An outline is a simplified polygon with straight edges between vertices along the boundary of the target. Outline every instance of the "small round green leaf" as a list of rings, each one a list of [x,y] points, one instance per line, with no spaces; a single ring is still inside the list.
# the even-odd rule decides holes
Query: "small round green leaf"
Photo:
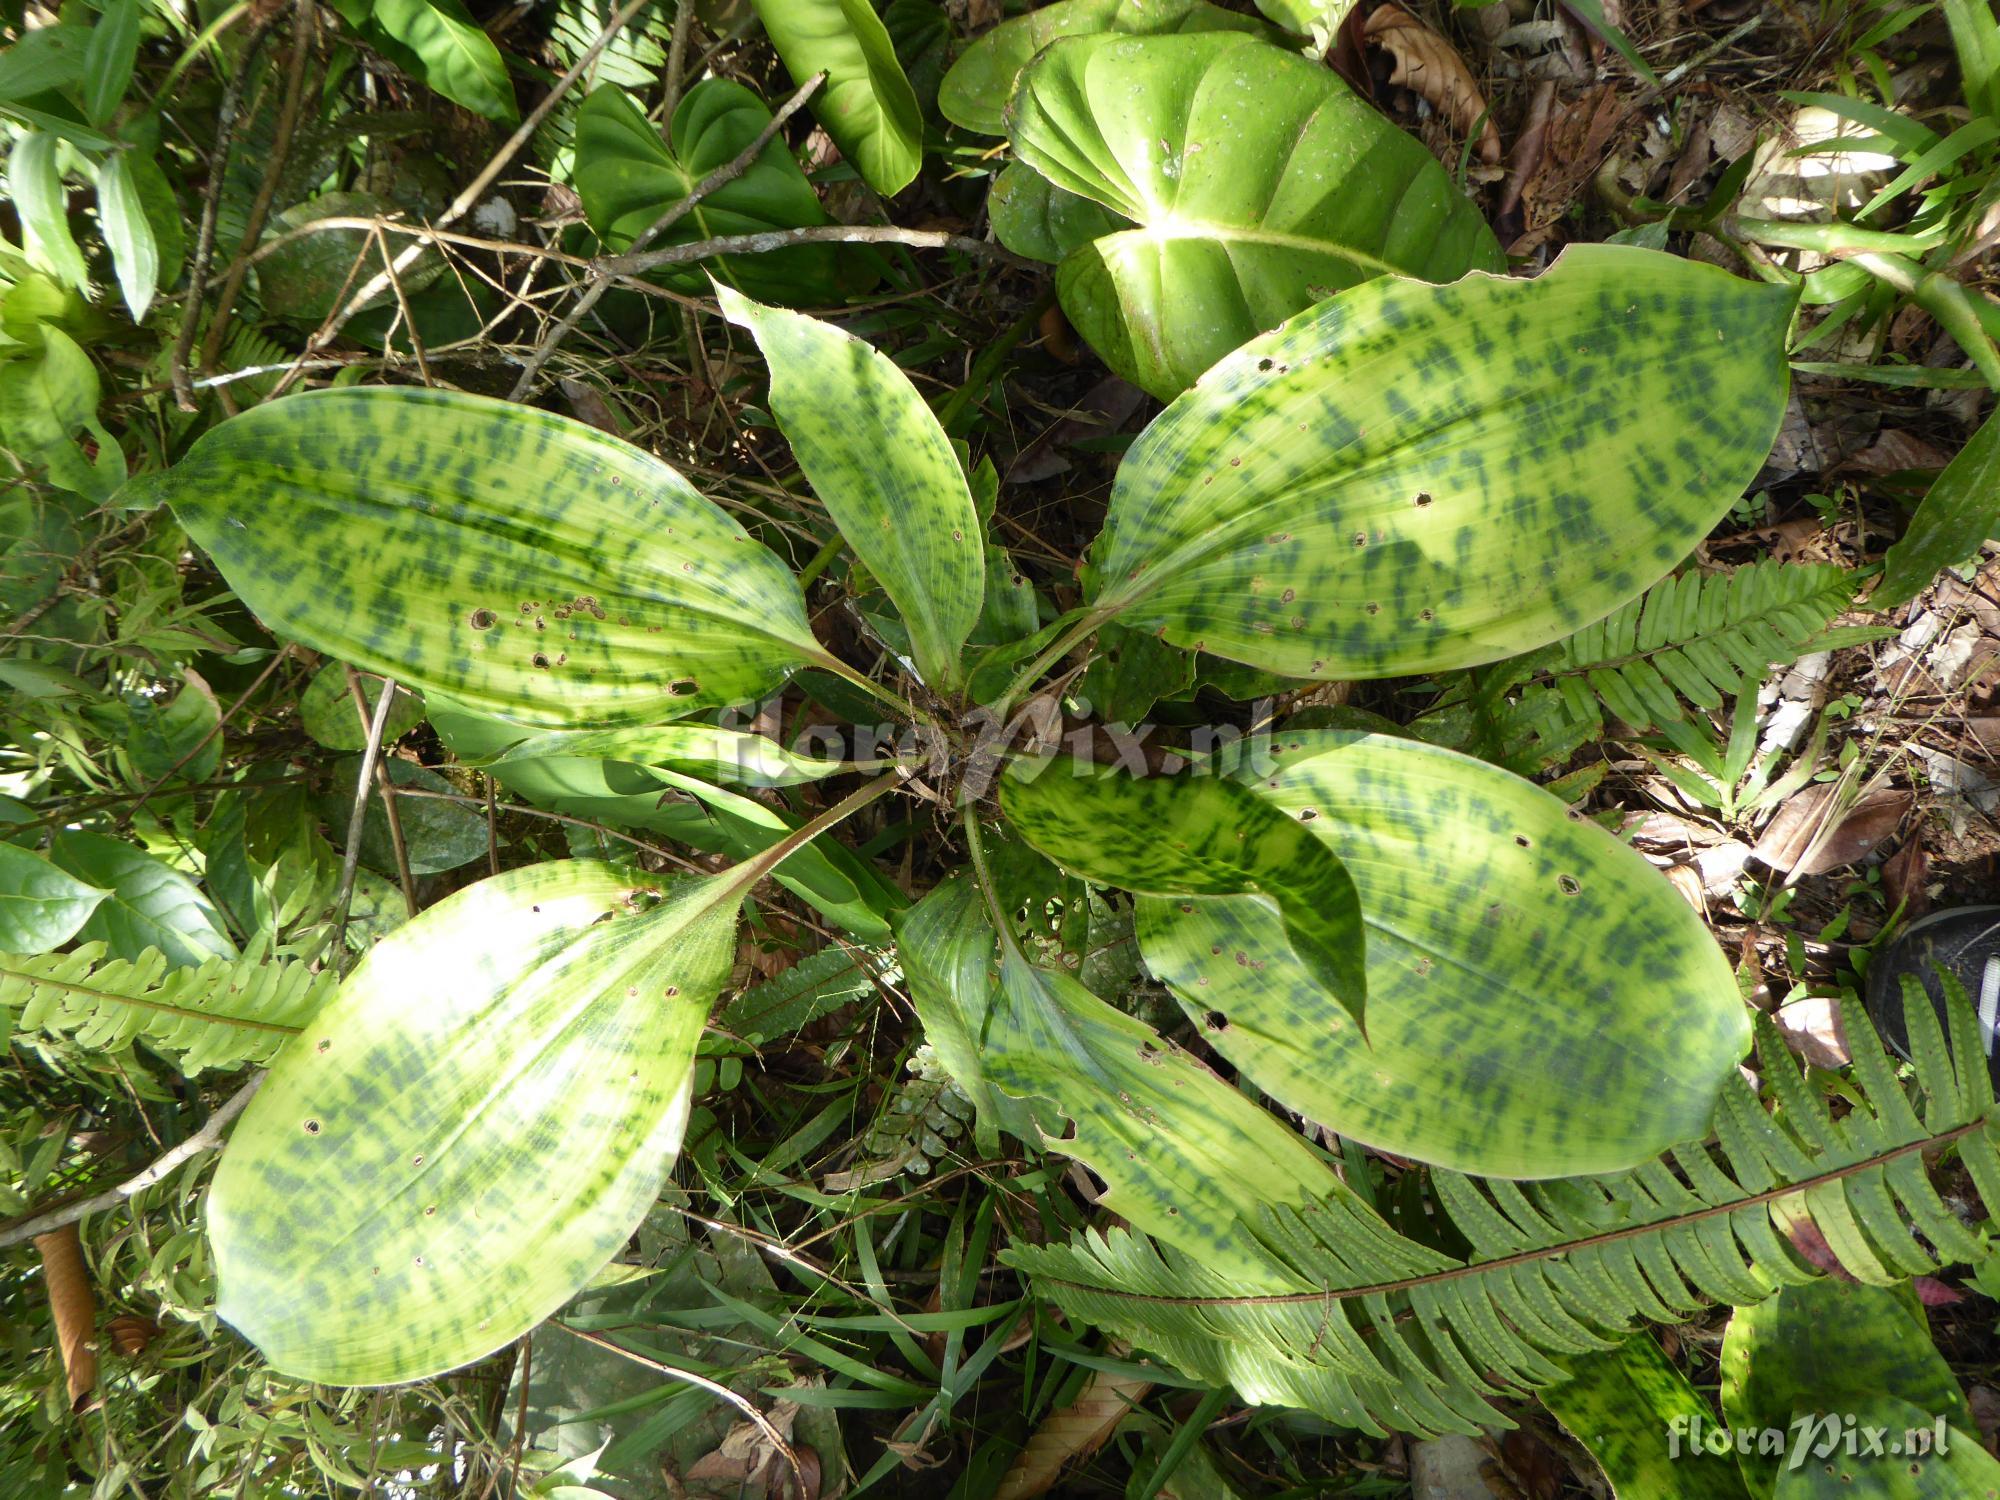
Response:
[[[340,663],[327,663],[316,674],[299,701],[300,722],[306,733],[318,744],[337,751],[358,752],[364,749],[382,688],[382,678],[367,674],[357,674],[369,717],[364,719],[350,687],[348,668]],[[390,707],[381,742],[385,746],[392,745],[424,719],[423,700],[399,685]]]

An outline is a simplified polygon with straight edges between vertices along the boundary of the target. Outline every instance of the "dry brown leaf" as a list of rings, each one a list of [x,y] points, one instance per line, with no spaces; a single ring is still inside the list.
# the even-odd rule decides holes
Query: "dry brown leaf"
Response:
[[[1498,214],[1504,217],[1519,206],[1526,183],[1536,174],[1544,155],[1553,114],[1556,86],[1553,80],[1544,80],[1537,85],[1511,155],[1508,175],[1498,206]]]
[[[1091,1374],[1074,1403],[1046,1416],[1007,1472],[995,1494],[995,1500],[1024,1500],[1050,1492],[1067,1466],[1092,1454],[1106,1442],[1125,1415],[1152,1390],[1152,1381],[1100,1371]]]
[[[1894,833],[1914,801],[1908,789],[1884,787],[1864,795],[1821,840],[1820,836],[1836,790],[1835,782],[1806,787],[1786,801],[1760,835],[1753,855],[1778,873],[1803,876],[1819,874],[1857,862]]]
[[[97,1370],[97,1348],[95,1334],[96,1303],[75,1225],[68,1225],[33,1240],[41,1257],[47,1293],[72,1409],[78,1409],[94,1387]]]
[[[1830,1070],[1847,1066],[1852,1059],[1844,1034],[1840,1013],[1835,1002],[1828,997],[1808,997],[1779,1008],[1773,1019],[1788,1048],[1814,1066]]]
[[[1502,152],[1501,141],[1484,97],[1468,67],[1448,41],[1397,4],[1389,0],[1368,17],[1363,34],[1388,51],[1395,64],[1389,83],[1411,89],[1446,117],[1467,137],[1478,127],[1477,154],[1488,165],[1499,164]]]
[[[1561,109],[1551,123],[1541,164],[1521,189],[1524,218],[1531,231],[1560,221],[1604,161],[1632,108],[1616,84],[1608,83],[1589,90]]]
[[[1920,825],[1899,851],[1883,863],[1882,870],[1884,892],[1892,908],[1901,906],[1906,919],[1913,919],[1927,913],[1930,904],[1927,887],[1929,860],[1923,840],[1923,831]]]
[[[768,1427],[745,1421],[733,1426],[715,1449],[695,1461],[682,1476],[687,1482],[730,1485],[744,1497],[779,1496],[788,1488],[796,1496],[798,1485],[782,1452],[772,1440],[773,1430],[789,1445],[800,1407],[796,1402],[779,1398],[767,1414]],[[810,1487],[817,1493],[817,1454],[811,1469],[805,1464],[804,1450],[794,1450]]]

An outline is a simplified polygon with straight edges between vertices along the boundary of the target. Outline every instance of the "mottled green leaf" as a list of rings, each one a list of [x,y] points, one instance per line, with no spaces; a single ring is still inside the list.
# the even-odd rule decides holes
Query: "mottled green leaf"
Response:
[[[459,869],[489,853],[489,833],[483,811],[468,805],[432,797],[399,798],[397,806],[409,867],[416,876]],[[334,763],[331,787],[317,804],[328,833],[336,846],[344,849],[352,813],[360,756],[348,756]],[[388,876],[400,873],[387,813],[378,785],[372,788],[363,821],[359,857],[363,864]],[[382,761],[393,784],[436,793],[455,793],[453,785],[431,770],[392,756]]]
[[[610,250],[620,251],[688,195],[694,185],[744,151],[770,122],[772,113],[755,93],[732,80],[713,77],[688,90],[673,115],[669,145],[630,98],[618,88],[600,87],[589,95],[577,112],[573,182],[591,226]],[[814,191],[782,138],[770,140],[742,176],[713,190],[652,243],[663,247],[724,236],[830,223]],[[833,300],[841,287],[839,247],[802,244],[754,256],[723,258],[666,272],[661,279],[686,291],[706,290],[702,264],[720,280],[759,296],[794,303]]]
[[[1198,0],[1059,0],[1004,21],[979,37],[956,62],[940,84],[939,110],[953,123],[990,136],[1007,134],[1004,111],[1021,71],[1044,48],[1064,37],[1110,32],[1141,35],[1219,31],[1269,35],[1256,19]]]
[[[1744,1052],[1750,1029],[1729,968],[1699,917],[1645,860],[1592,822],[1571,820],[1561,800],[1511,773],[1447,750],[1400,738],[1340,731],[1298,731],[1246,745],[1238,775],[1266,801],[1318,837],[1337,855],[1356,886],[1367,936],[1368,1038],[1364,1045],[1337,1004],[1289,954],[1285,929],[1265,903],[1238,898],[1139,902],[1140,949],[1211,1044],[1262,1091],[1339,1133],[1390,1152],[1470,1172],[1529,1179],[1618,1170],[1707,1133],[1718,1093]]]
[[[1664,1354],[1651,1333],[1641,1331],[1611,1351],[1568,1356],[1569,1378],[1546,1387],[1539,1393],[1545,1405],[1599,1462],[1618,1500],[1744,1500],[1747,1495],[1732,1452],[1714,1456],[1693,1445],[1704,1430],[1719,1425],[1714,1410]]]
[[[39,855],[9,843],[0,843],[0,951],[24,956],[45,953],[71,940],[109,893],[108,888],[86,883]]]
[[[813,112],[844,156],[869,186],[886,196],[899,192],[914,179],[922,161],[923,120],[916,96],[897,58],[889,34],[868,0],[752,0],[771,42],[796,84],[824,71],[828,77],[810,102]]]
[[[1743,281],[1711,266],[1628,247],[1573,246],[1534,281],[1475,276],[1445,288],[1385,277],[1338,295],[1232,355],[1152,423],[1124,458],[1085,580],[1095,615],[1290,677],[1373,678],[1468,666],[1540,647],[1601,618],[1673,569],[1732,505],[1766,458],[1786,402],[1785,333],[1793,302],[1787,289]]]
[[[1799,1418],[1864,1412],[1881,1396],[1908,1402],[1923,1413],[1922,1426],[1939,1417],[1961,1432],[1978,1432],[1957,1379],[1934,1344],[1919,1305],[1909,1291],[1848,1282],[1830,1276],[1797,1286],[1787,1286],[1762,1303],[1737,1309],[1730,1320],[1722,1351],[1722,1406],[1732,1427],[1787,1429],[1788,1458],[1792,1424]],[[1782,1488],[1783,1458],[1752,1452],[1739,1459],[1751,1492],[1761,1500]],[[1840,1493],[1883,1496],[1897,1491],[1849,1484]]]
[[[988,215],[996,239],[1013,252],[1053,264],[1099,238],[1130,228],[1130,222],[1094,200],[1058,188],[1023,162],[1010,162],[995,180],[988,197]]]
[[[148,948],[158,948],[175,966],[200,964],[211,958],[234,958],[237,952],[212,904],[189,877],[138,847],[104,835],[69,829],[54,839],[49,855],[57,865],[80,880],[109,892],[75,934],[84,941],[102,941],[111,957],[138,961]]]
[[[257,406],[207,432],[181,462],[153,482],[249,607],[269,626],[331,656],[527,725],[556,728],[645,723],[764,696],[797,664],[822,656],[806,625],[799,588],[779,561],[662,461],[581,423],[517,405],[433,390],[366,388],[322,391]]]
[[[1060,265],[1057,284],[1064,311],[1115,372],[1167,400],[1231,350],[1336,290],[1388,271],[1446,282],[1474,269],[1500,270],[1506,262],[1478,211],[1432,156],[1321,65],[1241,34],[1209,32],[1182,36],[1084,36],[1056,42],[1023,71],[1007,115],[1016,155],[1058,188],[1093,199],[1138,226],[1080,247]]]
[[[1296,961],[1362,1029],[1368,984],[1361,910],[1356,888],[1334,846],[1236,780],[1210,773],[1148,778],[1064,756],[1012,766],[1001,787],[1001,806],[1027,843],[1083,878],[1153,896],[1191,897],[1248,896],[1277,920],[1285,937],[1275,956]],[[1176,899],[1175,908],[1192,914],[1202,902]],[[1335,1017],[1325,1025],[1337,1037],[1344,1023]]]
[[[895,603],[909,632],[918,670],[931,687],[950,691],[963,683],[959,654],[979,617],[984,593],[984,537],[963,470],[934,414],[899,367],[866,342],[804,315],[761,306],[725,288],[717,290],[726,317],[751,331],[771,368],[769,406],[807,477],[848,543]]]
[[[982,1060],[998,994],[997,937],[972,878],[961,873],[946,880],[894,921],[897,950],[908,992],[923,1026],[924,1035],[953,1081],[975,1108],[975,1142],[983,1155],[992,1156],[1000,1150],[997,1131],[1003,1129],[1033,1144],[1042,1136],[1031,1109],[993,1088]]]
[[[320,229],[289,239],[301,227],[328,218],[375,218],[399,213],[397,204],[372,192],[341,190],[315,195],[272,217],[265,233],[265,250],[258,264],[259,286],[272,314],[294,324],[313,328],[356,296],[357,283],[365,284],[383,264],[373,231],[363,228]],[[447,267],[441,255],[429,246],[396,275],[404,301],[419,297],[445,275]],[[397,287],[387,285],[362,302],[364,312],[400,313]]]
[[[1971,558],[2000,525],[2000,420],[1990,414],[1961,450],[1936,477],[1901,538],[1888,551],[1883,579],[1868,601],[1873,609],[1885,610],[1908,602],[1929,585],[1940,570]]]
[[[384,680],[371,674],[357,674],[366,706],[366,719],[356,703],[350,684],[348,667],[338,662],[322,666],[299,699],[300,722],[307,735],[320,745],[337,751],[356,752],[364,750]],[[399,685],[389,710],[380,743],[391,746],[424,718],[423,700]]]
[[[1874,1394],[1860,1398],[1838,1418],[1839,1435],[1830,1437],[1828,1419],[1822,1418],[1803,1434],[1808,1439],[1800,1463],[1788,1463],[1798,1432],[1787,1432],[1787,1463],[1771,1492],[1773,1500],[1993,1500],[2000,1495],[2000,1464],[1984,1446],[1976,1429],[1941,1426],[1932,1411],[1894,1395]],[[1870,1435],[1884,1446],[1878,1455],[1867,1445]],[[1849,1453],[1851,1420],[1854,1451]]]
[[[467,1363],[518,1337],[570,1298],[622,1245],[655,1197],[687,1123],[694,1049],[712,1002],[729,976],[740,887],[723,877],[662,888],[648,876],[581,860],[516,870],[465,888],[380,941],[303,1034],[286,1046],[234,1133],[210,1192],[208,1220],[220,1281],[217,1311],[286,1373],[335,1384],[386,1384],[422,1378]]]
[[[850,763],[794,753],[775,741],[760,735],[703,724],[673,724],[624,730],[556,732],[537,734],[506,749],[493,766],[553,756],[581,757],[664,767],[706,779],[765,788],[803,784],[851,769]]]
[[[1337,1190],[1339,1183],[1298,1135],[1151,1027],[1093,995],[1068,974],[1035,968],[1010,942],[1002,951],[998,1012],[985,1030],[982,1062],[989,1081],[1018,1098],[1047,1100],[1074,1123],[1074,1135],[1047,1144],[1082,1162],[1111,1185],[1100,1204],[1144,1232],[1173,1244],[1226,1274],[1239,1275],[1245,1291],[1267,1284],[1274,1270],[1247,1227],[1265,1204],[1303,1204]]]

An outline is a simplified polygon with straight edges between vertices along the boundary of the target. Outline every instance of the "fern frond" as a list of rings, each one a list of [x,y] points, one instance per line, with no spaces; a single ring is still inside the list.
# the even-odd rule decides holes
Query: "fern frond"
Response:
[[[854,1168],[827,1176],[822,1183],[823,1191],[834,1193],[883,1184],[905,1175],[920,1177],[930,1173],[933,1162],[948,1156],[966,1130],[975,1110],[972,1101],[957,1087],[928,1044],[919,1046],[907,1065],[908,1074],[862,1140],[863,1162]]]
[[[331,972],[315,973],[299,962],[213,959],[199,966],[170,969],[160,951],[148,948],[137,961],[103,961],[105,944],[88,943],[69,953],[27,957],[0,955],[0,1020],[9,1019],[19,1031],[65,1035],[91,1050],[117,1050],[137,1040],[176,1062],[190,1076],[210,1067],[231,1067],[267,1061],[288,1036],[295,1034],[330,996],[338,981]]]
[[[877,973],[890,961],[870,949],[835,944],[812,953],[768,980],[747,989],[726,1004],[717,1019],[719,1029],[738,1038],[764,1040],[791,1035],[812,1022],[869,993],[875,986]]]
[[[1688,1145],[1629,1173],[1522,1184],[1434,1172],[1437,1204],[1474,1248],[1462,1261],[1401,1236],[1349,1190],[1296,1210],[1265,1208],[1254,1225],[1275,1290],[1247,1295],[1200,1261],[1121,1229],[1079,1237],[1066,1246],[1014,1247],[1004,1255],[1070,1316],[1094,1323],[1211,1384],[1230,1383],[1250,1401],[1299,1406],[1372,1431],[1461,1432],[1507,1425],[1490,1403],[1564,1378],[1563,1357],[1613,1347],[1641,1320],[1683,1321],[1707,1301],[1744,1305],[1817,1274],[1775,1226],[1774,1209],[1810,1216],[1849,1273],[1881,1285],[1985,1253],[1929,1182],[1923,1153],[1954,1144],[1989,1214],[2000,1211],[2000,1121],[1975,1016],[1961,989],[1950,983],[1950,1046],[1922,989],[1904,981],[1918,1101],[1906,1094],[1858,1004],[1844,1003],[1855,1089],[1867,1100],[1836,1120],[1766,1018],[1757,1018],[1757,1052],[1776,1108],[1732,1074],[1717,1109],[1715,1146]]]

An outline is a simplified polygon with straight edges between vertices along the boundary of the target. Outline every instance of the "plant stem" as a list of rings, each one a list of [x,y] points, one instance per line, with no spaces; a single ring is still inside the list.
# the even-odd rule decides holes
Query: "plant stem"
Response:
[[[1011,682],[991,707],[995,717],[1004,722],[1016,699],[1053,664],[1086,639],[1111,618],[1111,612],[1086,613],[1049,647],[1033,659]]]
[[[1986,332],[1971,299],[1973,295],[1948,275],[1930,270],[1900,255],[1865,253],[1852,255],[1851,260],[1915,302],[1945,329],[1972,360],[1992,388],[2000,391],[2000,352]]]
[[[802,591],[809,587],[828,566],[844,547],[844,538],[837,531],[822,545],[796,577]]]
[[[827,831],[900,786],[906,777],[898,769],[864,786],[764,850],[727,871],[728,882],[722,893],[724,898],[745,892],[792,855]]]

